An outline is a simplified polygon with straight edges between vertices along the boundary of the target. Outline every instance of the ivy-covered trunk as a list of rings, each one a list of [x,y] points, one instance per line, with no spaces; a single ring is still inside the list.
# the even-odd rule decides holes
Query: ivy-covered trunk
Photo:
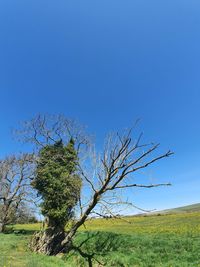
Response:
[[[56,255],[61,252],[65,252],[69,250],[71,246],[71,239],[65,238],[69,235],[65,231],[65,225],[73,216],[75,207],[80,197],[80,193],[82,184],[82,180],[77,172],[78,158],[73,139],[70,139],[68,144],[66,145],[60,140],[51,145],[46,145],[40,150],[39,157],[36,168],[35,177],[32,183],[32,185],[37,191],[42,198],[41,209],[43,215],[48,218],[47,227],[45,230],[35,234],[32,239],[30,247],[31,247],[32,251],[49,255]]]

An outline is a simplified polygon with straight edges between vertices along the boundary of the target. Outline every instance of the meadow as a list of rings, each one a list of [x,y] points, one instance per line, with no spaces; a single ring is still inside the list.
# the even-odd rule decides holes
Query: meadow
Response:
[[[67,255],[59,255],[59,257],[50,257],[31,253],[28,247],[28,243],[33,232],[41,228],[41,224],[19,225],[13,227],[14,232],[0,235],[0,267],[67,267],[88,266],[90,260],[94,266],[149,267],[188,267],[192,266],[196,267],[200,266],[200,212],[190,212],[188,213],[165,214],[149,216],[127,217],[123,219],[92,219],[87,222],[85,226],[80,229],[75,239],[75,244],[76,250]]]

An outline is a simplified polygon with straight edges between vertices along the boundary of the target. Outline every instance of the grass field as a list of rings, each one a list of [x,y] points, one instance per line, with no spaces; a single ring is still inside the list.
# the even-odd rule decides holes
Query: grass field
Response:
[[[101,262],[107,266],[160,267],[158,266],[174,267],[178,266],[183,267],[190,267],[188,266],[200,267],[200,212],[191,212],[185,213],[170,214],[159,216],[131,217],[127,219],[131,222],[129,223],[124,220],[116,219],[111,219],[107,220],[101,219],[95,219],[88,221],[84,228],[82,227],[76,237],[75,243],[79,247],[82,242],[81,250],[87,254],[94,254],[93,261],[94,266],[101,266]],[[64,266],[69,267],[88,266],[88,259],[81,257],[78,252],[73,252],[69,255],[61,257],[48,257],[31,253],[28,248],[28,243],[32,232],[40,229],[40,224],[34,224],[30,225],[14,225],[15,233],[9,234],[0,234],[0,261],[1,259],[0,267],[49,267]],[[27,233],[21,234],[17,231],[25,229]]]

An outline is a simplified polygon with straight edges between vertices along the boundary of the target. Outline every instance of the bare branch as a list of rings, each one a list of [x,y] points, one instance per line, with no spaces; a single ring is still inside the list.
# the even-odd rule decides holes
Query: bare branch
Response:
[[[91,178],[84,175],[85,180],[88,182],[93,190],[93,194],[90,203],[81,212],[81,216],[73,226],[63,242],[63,244],[67,243],[74,235],[79,227],[85,222],[90,214],[95,214],[104,218],[110,213],[112,217],[116,217],[115,212],[113,212],[111,206],[117,207],[115,206],[126,205],[131,206],[140,210],[147,212],[147,211],[136,206],[126,200],[121,199],[112,203],[111,198],[117,198],[117,196],[112,197],[106,201],[106,195],[110,192],[115,192],[115,190],[120,189],[125,190],[129,188],[139,187],[142,188],[150,188],[162,186],[168,186],[172,184],[168,183],[146,184],[129,183],[126,177],[130,176],[131,173],[134,173],[164,158],[171,156],[174,152],[168,151],[168,152],[155,157],[152,159],[148,159],[149,155],[153,154],[160,144],[152,145],[154,144],[140,144],[142,136],[142,134],[140,134],[135,144],[132,142],[131,133],[130,129],[127,134],[120,136],[117,132],[117,140],[115,137],[111,138],[110,136],[101,159],[101,165],[97,173],[97,177],[100,181],[99,188],[95,190],[94,184]],[[104,206],[106,213],[103,213],[97,208],[95,208],[100,205]],[[151,147],[144,152],[141,153],[139,150],[144,147],[148,146],[151,145]],[[137,165],[143,161],[141,160],[147,161],[139,165]],[[126,181],[126,184],[123,184],[123,181]]]
[[[135,187],[150,188],[154,187],[167,186],[171,186],[171,183],[164,183],[160,184],[152,184],[148,185],[138,184],[131,184],[125,185],[117,186],[116,185],[114,189],[121,189]],[[114,190],[111,188],[107,188],[107,190]]]
[[[27,154],[23,154],[19,156],[11,156],[5,159],[0,161],[0,192],[1,210],[2,210],[0,218],[1,230],[3,225],[3,228],[9,221],[9,215],[13,210],[15,213],[22,202],[31,202],[31,192],[32,192],[30,184],[32,175],[33,175],[34,165],[32,158],[32,155]]]

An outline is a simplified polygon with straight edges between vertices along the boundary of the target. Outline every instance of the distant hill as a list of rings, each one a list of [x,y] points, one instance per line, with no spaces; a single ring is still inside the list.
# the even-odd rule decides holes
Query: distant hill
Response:
[[[196,203],[198,204],[194,204],[181,207],[170,209],[164,210],[159,213],[178,213],[193,212],[200,212],[200,203]]]
[[[175,208],[163,210],[150,212],[146,213],[142,213],[134,215],[135,216],[145,216],[143,215],[148,216],[160,215],[169,214],[175,214],[196,212],[200,212],[200,203],[196,203],[196,204],[189,205]]]

